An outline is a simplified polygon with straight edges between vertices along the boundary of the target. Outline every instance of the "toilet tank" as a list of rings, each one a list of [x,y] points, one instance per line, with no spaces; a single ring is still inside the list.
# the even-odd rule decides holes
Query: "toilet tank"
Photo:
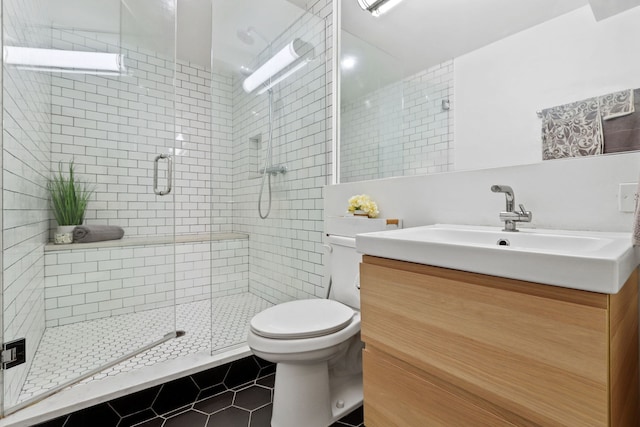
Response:
[[[360,309],[360,298],[358,286],[359,284],[359,265],[362,259],[362,255],[357,252],[355,246],[356,241],[354,237],[349,237],[329,235],[327,239],[331,249],[329,255],[329,267],[331,278],[331,290],[328,298],[338,301],[355,309]]]
[[[363,256],[356,251],[356,234],[391,229],[401,228],[402,221],[396,219],[344,217],[331,217],[326,220],[327,243],[330,248],[328,256],[328,266],[331,279],[331,290],[328,298],[338,301],[355,309],[360,309],[359,277],[359,266]]]

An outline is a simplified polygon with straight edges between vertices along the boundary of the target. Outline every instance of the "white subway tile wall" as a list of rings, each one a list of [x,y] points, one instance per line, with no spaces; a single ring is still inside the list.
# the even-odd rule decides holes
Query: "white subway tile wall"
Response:
[[[380,89],[366,96],[341,105],[341,125],[340,182],[350,182],[395,176],[414,175],[450,171],[453,165],[453,61],[447,61]],[[449,110],[443,109],[443,101],[449,101]]]
[[[186,243],[176,243],[175,248],[175,289],[173,271],[174,245],[148,245],[86,249],[78,248],[50,251],[45,253],[45,296],[46,326],[51,327],[171,306],[191,302],[248,291],[248,238],[241,239]]]
[[[300,70],[273,88],[273,163],[286,165],[288,173],[271,177],[272,208],[270,216],[266,220],[259,219],[257,207],[260,190],[260,179],[255,167],[263,167],[266,145],[269,138],[269,94],[246,94],[242,88],[242,77],[237,74],[233,84],[234,216],[234,231],[248,233],[251,237],[249,253],[250,291],[274,303],[295,299],[323,296],[322,199],[322,188],[328,181],[327,147],[330,143],[328,89],[330,69],[325,60],[330,54],[326,47],[332,42],[326,36],[332,9],[331,1],[321,0],[312,5],[312,14],[305,14],[274,41],[272,51],[276,52],[296,37],[314,45],[315,59]],[[267,211],[269,192],[266,187],[262,199],[263,212]],[[264,51],[252,66],[258,66],[268,58],[268,52]],[[259,145],[254,139],[262,140]]]
[[[82,178],[96,187],[86,214],[86,223],[114,224],[124,228],[126,237],[165,235],[172,234],[175,207],[175,231],[179,234],[232,230],[232,121],[231,74],[222,72],[214,73],[196,64],[179,61],[174,70],[173,59],[137,46],[119,46],[119,39],[110,34],[57,30],[53,29],[53,46],[62,49],[96,50],[124,53],[127,70],[126,76],[67,74],[54,75],[52,82],[52,169],[73,159]],[[172,193],[167,196],[156,196],[153,191],[154,158],[161,153],[172,155],[175,168]],[[166,161],[160,161],[158,188],[166,188]],[[217,176],[211,180],[212,169]]]
[[[4,341],[25,337],[27,341],[27,362],[4,372],[5,405],[15,402],[33,359],[33,349],[37,348],[44,331],[44,258],[43,249],[48,237],[48,219],[49,213],[46,180],[50,156],[49,143],[51,124],[50,76],[46,74],[21,70],[5,65],[3,71],[3,162],[3,279]],[[8,0],[3,2],[3,23],[4,39],[7,44],[34,47],[46,47],[51,33],[39,24],[43,18],[44,0]]]

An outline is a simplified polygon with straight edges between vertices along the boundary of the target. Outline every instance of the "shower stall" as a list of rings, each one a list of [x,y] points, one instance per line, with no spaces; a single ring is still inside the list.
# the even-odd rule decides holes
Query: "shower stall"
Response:
[[[323,296],[322,191],[330,170],[330,49],[331,1],[245,0],[6,0],[2,2],[2,234],[2,414],[9,415],[62,389],[104,385],[104,395],[116,396],[117,389],[143,389],[139,378],[155,379],[207,367],[248,354],[244,344],[249,318],[270,305],[292,299]],[[125,232],[123,239],[91,243],[53,244],[56,225],[50,206],[47,182],[60,165],[64,171],[72,161],[78,178],[93,188],[83,224],[120,226]],[[272,67],[278,53],[294,42],[309,48]],[[111,66],[88,61],[88,51],[110,60]],[[74,52],[73,63],[56,62],[57,55]],[[268,199],[269,215],[260,214],[258,204]],[[260,81],[248,89],[242,82],[257,75]],[[28,59],[14,53],[28,52]]]

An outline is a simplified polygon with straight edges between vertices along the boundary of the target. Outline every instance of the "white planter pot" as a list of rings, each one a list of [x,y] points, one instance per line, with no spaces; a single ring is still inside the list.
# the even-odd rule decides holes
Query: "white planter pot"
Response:
[[[73,232],[75,225],[69,226],[58,226],[58,227],[54,235],[54,244],[69,244],[73,242]]]

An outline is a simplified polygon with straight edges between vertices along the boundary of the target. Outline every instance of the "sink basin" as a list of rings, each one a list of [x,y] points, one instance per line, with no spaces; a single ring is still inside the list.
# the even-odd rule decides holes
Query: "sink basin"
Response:
[[[436,225],[360,234],[356,236],[356,245],[359,252],[370,255],[533,282],[609,294],[617,293],[631,273],[640,264],[640,253],[632,247],[630,233],[589,232],[533,229],[522,229],[518,232],[505,232],[495,227],[436,224]]]

